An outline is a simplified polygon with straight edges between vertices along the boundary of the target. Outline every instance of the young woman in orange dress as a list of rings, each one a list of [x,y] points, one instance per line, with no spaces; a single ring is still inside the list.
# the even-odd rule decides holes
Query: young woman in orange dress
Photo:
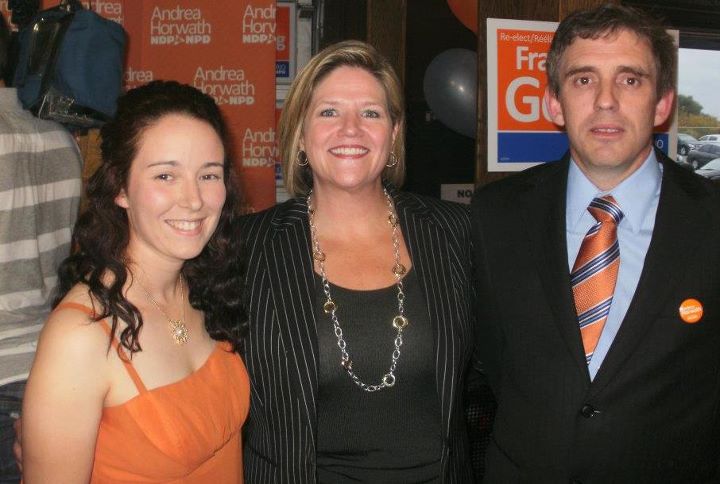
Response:
[[[242,483],[242,455],[240,431],[250,406],[247,370],[237,353],[247,328],[247,318],[241,304],[244,269],[238,241],[231,234],[237,199],[226,148],[225,128],[219,111],[212,98],[191,87],[172,82],[157,81],[128,92],[120,101],[116,118],[102,128],[102,164],[88,184],[87,205],[72,234],[76,251],[61,267],[57,304],[41,335],[24,402],[22,428],[24,482],[139,482]]]

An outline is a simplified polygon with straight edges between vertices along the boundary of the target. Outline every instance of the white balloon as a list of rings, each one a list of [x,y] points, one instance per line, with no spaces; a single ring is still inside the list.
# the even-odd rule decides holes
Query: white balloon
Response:
[[[477,133],[477,53],[468,49],[454,48],[445,51],[437,55],[428,66],[425,73],[423,87],[426,101],[436,118],[449,128],[468,137],[475,138]]]

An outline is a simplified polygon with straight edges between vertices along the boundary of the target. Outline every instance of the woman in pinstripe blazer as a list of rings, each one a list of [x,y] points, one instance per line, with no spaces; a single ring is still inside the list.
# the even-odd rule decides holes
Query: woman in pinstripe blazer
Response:
[[[404,113],[399,82],[387,61],[367,44],[349,40],[327,48],[311,60],[291,86],[280,123],[280,146],[287,189],[296,198],[243,219],[241,230],[250,252],[247,277],[250,326],[244,354],[251,381],[251,410],[245,429],[245,478],[248,483],[337,482],[471,482],[462,398],[465,373],[471,353],[472,329],[469,220],[464,207],[397,191],[404,174]]]

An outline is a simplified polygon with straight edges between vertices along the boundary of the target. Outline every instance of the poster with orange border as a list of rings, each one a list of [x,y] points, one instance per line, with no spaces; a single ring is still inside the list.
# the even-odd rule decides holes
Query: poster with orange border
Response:
[[[276,38],[276,4],[274,0],[82,0],[83,5],[124,26],[128,36],[127,57],[125,69],[125,87],[129,89],[156,79],[171,79],[192,85],[213,97],[221,108],[229,129],[232,158],[240,175],[245,199],[250,210],[257,211],[275,205],[275,76]],[[59,4],[60,0],[42,0],[42,8],[49,8]],[[7,7],[7,0],[0,0],[0,9]]]
[[[543,99],[547,81],[545,69],[546,59],[558,22],[527,21],[487,18],[487,24],[488,144],[488,172],[504,172],[519,171],[541,163],[553,161],[561,158],[568,148],[568,140],[564,131],[552,123]],[[674,115],[671,120],[656,129],[654,135],[656,146],[671,157],[675,157],[677,129]],[[678,41],[677,30],[668,32]]]
[[[9,1],[10,0],[0,0],[0,14],[2,14],[11,30],[16,30],[16,28],[10,23],[11,17],[11,12],[8,7]]]
[[[296,67],[296,26],[295,22],[296,16],[296,3],[281,0],[277,2],[276,19],[276,28],[277,32],[276,37],[277,42],[276,51],[276,82],[279,84],[290,84],[294,78]]]

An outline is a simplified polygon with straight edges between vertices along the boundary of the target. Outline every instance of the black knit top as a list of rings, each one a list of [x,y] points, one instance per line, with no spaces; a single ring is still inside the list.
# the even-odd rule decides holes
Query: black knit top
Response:
[[[367,482],[378,483],[418,483],[439,482],[441,443],[441,416],[435,379],[434,340],[426,303],[415,272],[411,270],[404,278],[405,314],[410,322],[403,332],[403,343],[394,386],[372,393],[364,391],[352,381],[340,364],[340,353],[330,317],[321,310],[325,300],[320,278],[316,277],[316,301],[318,318],[319,364],[319,390],[317,408],[317,474],[319,483]],[[397,286],[368,291],[350,290],[331,285],[331,294],[338,307],[337,314],[356,374],[366,383],[378,384],[390,366],[396,332],[391,323],[398,311]]]

